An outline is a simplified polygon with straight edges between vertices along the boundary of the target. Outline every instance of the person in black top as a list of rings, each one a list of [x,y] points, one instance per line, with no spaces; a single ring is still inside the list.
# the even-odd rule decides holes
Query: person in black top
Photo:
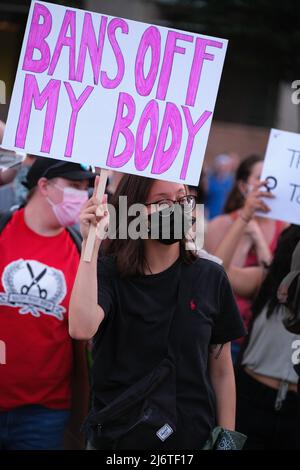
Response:
[[[98,236],[95,244],[91,263],[80,261],[70,303],[69,332],[74,339],[94,339],[93,389],[94,395],[93,413],[101,412],[111,403],[154,370],[168,354],[170,347],[170,331],[174,315],[178,315],[178,304],[183,323],[178,336],[180,340],[180,352],[176,357],[176,385],[175,389],[176,409],[176,432],[167,425],[156,432],[156,441],[148,441],[142,430],[134,435],[134,441],[122,436],[106,448],[101,440],[93,439],[93,445],[99,448],[128,449],[201,449],[216,425],[232,430],[235,426],[235,383],[229,342],[246,334],[224,269],[212,261],[198,258],[193,252],[185,250],[185,236],[178,238],[174,235],[172,222],[169,236],[165,238],[160,229],[158,239],[122,239],[118,236],[108,240],[102,245],[104,229],[109,223],[109,214],[105,206],[106,196],[100,207],[94,195],[88,202],[81,213],[81,229],[84,251],[90,224],[97,225]],[[119,196],[127,196],[128,208],[134,203],[144,203],[149,215],[153,210],[160,211],[167,207],[170,220],[176,208],[181,207],[183,216],[194,209],[195,200],[189,196],[184,185],[129,175],[124,175],[118,187],[113,202],[119,216]],[[189,278],[189,297],[182,308],[180,301],[183,265]],[[151,233],[152,221],[150,214],[146,219]]]

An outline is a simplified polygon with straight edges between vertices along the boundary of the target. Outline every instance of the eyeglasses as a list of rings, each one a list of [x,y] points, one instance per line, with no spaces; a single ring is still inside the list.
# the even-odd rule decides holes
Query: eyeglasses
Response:
[[[155,206],[155,210],[158,211],[162,211],[170,213],[174,211],[174,204],[178,204],[182,207],[184,212],[187,213],[193,211],[196,205],[196,197],[192,195],[187,195],[182,197],[175,201],[169,199],[165,199],[158,201],[150,203],[146,203],[145,206],[153,205]],[[169,209],[169,212],[164,210]]]

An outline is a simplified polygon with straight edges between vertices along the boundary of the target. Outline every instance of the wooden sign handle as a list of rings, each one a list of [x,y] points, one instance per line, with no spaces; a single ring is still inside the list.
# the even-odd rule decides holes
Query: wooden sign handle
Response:
[[[89,230],[89,232],[85,249],[84,254],[83,260],[87,262],[90,262],[92,258],[92,255],[96,238],[96,231],[97,227],[91,224]],[[101,169],[100,173],[100,177],[96,193],[96,199],[101,203],[105,191],[108,175],[108,170],[104,169]]]

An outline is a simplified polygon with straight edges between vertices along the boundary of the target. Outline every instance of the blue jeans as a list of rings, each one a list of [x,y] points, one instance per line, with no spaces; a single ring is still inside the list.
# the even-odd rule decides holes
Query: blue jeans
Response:
[[[0,450],[53,450],[62,449],[64,433],[70,414],[70,410],[55,410],[37,405],[22,406],[6,412],[0,412]]]

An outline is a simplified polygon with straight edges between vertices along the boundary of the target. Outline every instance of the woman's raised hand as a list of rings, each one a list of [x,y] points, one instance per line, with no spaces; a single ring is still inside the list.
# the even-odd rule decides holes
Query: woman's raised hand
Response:
[[[255,185],[253,189],[247,196],[243,207],[240,212],[240,216],[244,221],[249,222],[254,216],[256,211],[260,211],[266,213],[270,211],[269,207],[267,205],[263,199],[269,198],[270,199],[275,197],[271,192],[261,190],[262,187],[266,187],[266,181],[262,181]]]
[[[97,200],[96,195],[97,188],[99,183],[99,176],[96,176],[94,186],[93,196],[89,199],[83,207],[80,216],[80,230],[83,240],[86,241],[88,236],[91,224],[97,227],[96,233],[98,240],[102,240],[106,237],[107,231],[109,224],[109,212],[107,206],[107,195],[104,193],[101,203]]]

